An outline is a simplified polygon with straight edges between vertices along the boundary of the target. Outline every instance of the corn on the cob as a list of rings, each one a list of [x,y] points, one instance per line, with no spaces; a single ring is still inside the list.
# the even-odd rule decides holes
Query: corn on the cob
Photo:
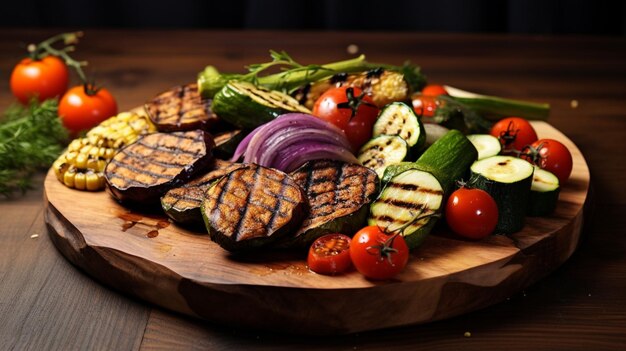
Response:
[[[302,104],[308,108],[312,109],[316,100],[327,90],[333,87],[347,86],[360,88],[367,94],[371,96],[373,101],[378,107],[382,107],[392,102],[408,100],[411,92],[409,85],[404,79],[404,75],[399,72],[379,69],[369,71],[355,74],[338,74],[330,78],[316,82],[296,92],[295,98]]]
[[[137,140],[140,135],[156,131],[155,126],[144,116],[133,113],[123,112],[102,122],[87,133],[86,137],[73,140],[68,146],[67,150],[53,163],[53,169],[58,180],[68,187],[80,190],[96,191],[101,190],[105,187],[104,170],[108,161],[112,158],[118,149]]]

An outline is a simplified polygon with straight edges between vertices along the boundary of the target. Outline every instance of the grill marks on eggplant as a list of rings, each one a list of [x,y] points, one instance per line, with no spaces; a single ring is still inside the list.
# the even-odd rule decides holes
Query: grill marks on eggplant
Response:
[[[160,131],[178,131],[196,129],[205,126],[209,127],[216,124],[219,120],[217,116],[211,111],[211,99],[202,99],[198,91],[197,84],[194,83],[175,87],[158,95],[146,104],[145,108],[150,118]]]
[[[256,165],[247,165],[228,174],[207,191],[203,207],[203,212],[208,231],[213,240],[229,251],[234,251],[266,245],[296,229],[308,211],[307,201],[303,190],[286,174],[277,170],[271,169]]]
[[[168,191],[161,200],[162,206],[167,214],[169,210],[180,211],[186,211],[200,208],[206,191],[213,183],[233,171],[246,166],[240,163],[233,163],[217,159],[213,160],[212,170],[194,179],[180,187],[174,188]],[[178,220],[176,217],[172,219]]]
[[[161,133],[150,134],[123,148],[112,159],[105,169],[105,176],[109,189],[117,200],[143,203],[150,202],[157,199],[170,188],[186,181],[191,177],[207,168],[211,159],[211,150],[214,146],[213,140],[209,134],[198,130],[189,132]]]
[[[308,163],[291,174],[294,179],[305,191],[310,204],[310,212],[295,235],[296,239],[309,231],[327,225],[334,221],[350,215],[358,211],[372,201],[378,190],[378,178],[375,172],[363,166],[336,161],[324,160],[316,160]],[[324,234],[324,231],[320,231],[303,240],[307,243]],[[337,224],[348,232],[352,230],[352,223]],[[354,227],[358,229],[364,223],[355,223]],[[359,222],[357,219],[350,222]]]

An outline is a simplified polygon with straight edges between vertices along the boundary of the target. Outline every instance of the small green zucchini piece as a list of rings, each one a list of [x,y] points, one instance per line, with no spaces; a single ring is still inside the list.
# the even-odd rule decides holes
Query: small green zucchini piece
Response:
[[[501,152],[502,147],[500,141],[495,137],[491,135],[487,134],[472,134],[466,136],[472,143],[476,148],[478,152],[478,160],[497,155]]]
[[[509,156],[493,156],[475,162],[470,168],[471,174],[469,185],[486,191],[493,197],[497,204],[499,212],[498,223],[495,229],[496,233],[510,234],[521,230],[524,225],[525,214],[527,210],[534,168],[530,163],[522,159]]]
[[[422,148],[425,142],[426,138],[424,127],[419,118],[415,113],[413,108],[402,102],[395,102],[385,106],[380,113],[373,127],[373,138],[382,135],[397,135],[406,141],[409,147],[413,149],[418,150]]]
[[[436,223],[437,219],[434,215],[440,213],[443,201],[444,192],[440,183],[431,173],[415,169],[409,169],[395,176],[387,183],[377,199],[370,207],[370,213],[367,224],[379,226],[389,233],[406,225],[402,233],[409,248],[416,248],[422,243]]]
[[[364,166],[375,170],[379,177],[382,177],[384,171],[387,166],[401,162],[409,156],[409,146],[405,140],[399,136],[395,135],[379,135],[366,143],[359,151],[357,158],[360,163]]]
[[[559,180],[554,174],[546,170],[536,167],[535,168],[531,187],[527,215],[530,216],[547,216],[554,212],[557,205],[560,189]]]
[[[256,86],[248,82],[231,81],[222,88],[214,97],[212,105],[213,112],[228,123],[243,129],[252,129],[262,124],[270,121],[282,114],[290,112],[312,113],[307,108],[301,105],[293,97],[278,91],[269,90],[265,88]]]

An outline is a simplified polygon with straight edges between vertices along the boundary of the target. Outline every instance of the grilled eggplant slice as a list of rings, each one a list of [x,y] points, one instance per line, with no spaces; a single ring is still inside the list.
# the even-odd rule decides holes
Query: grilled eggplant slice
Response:
[[[156,126],[158,130],[163,132],[184,131],[198,129],[209,129],[213,126],[218,124],[219,118],[212,112],[211,107],[212,100],[208,99],[202,99],[199,94],[196,83],[184,85],[175,87],[158,95],[145,105],[145,109],[150,119]]]
[[[199,173],[204,172],[210,165],[212,157],[212,150],[215,144],[210,134],[200,130],[185,132],[163,133],[150,134],[121,149],[105,167],[105,177],[108,189],[114,198],[121,202],[149,205],[158,204],[159,199],[167,190],[180,185]]]
[[[228,251],[240,251],[268,245],[298,228],[308,213],[308,203],[305,192],[291,177],[280,171],[251,164],[228,174],[207,190],[205,199],[201,208],[205,224],[212,240]]]
[[[323,235],[330,233],[339,233],[351,235],[366,225],[369,206],[378,192],[379,180],[376,172],[366,167],[341,161],[321,160],[315,160],[307,163],[290,174],[306,193],[310,206],[309,216],[304,220],[302,225],[293,236],[280,243],[280,247],[307,247],[316,239]]]
[[[214,159],[213,164],[210,171],[194,179],[180,187],[174,188],[168,191],[161,199],[161,205],[166,214],[172,219],[178,223],[191,225],[203,223],[200,208],[204,199],[205,193],[209,187],[213,185],[215,182],[229,173],[245,166],[244,164],[225,161],[218,159]]]

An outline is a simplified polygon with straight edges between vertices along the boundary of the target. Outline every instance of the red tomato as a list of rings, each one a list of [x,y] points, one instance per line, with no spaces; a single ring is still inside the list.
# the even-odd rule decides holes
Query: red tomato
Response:
[[[351,238],[345,235],[336,233],[337,234],[328,234],[321,237],[314,241],[309,250],[307,262],[310,269],[317,273],[331,275],[345,272],[351,267],[350,248]]]
[[[493,232],[498,222],[498,208],[496,202],[486,191],[479,189],[471,189],[462,187],[451,194],[447,202],[445,210],[445,217],[448,225],[454,232],[464,237],[472,239],[481,239],[487,236]]]
[[[416,114],[421,117],[429,118],[434,116],[438,108],[440,103],[435,96],[429,96],[422,94],[417,93],[412,96],[412,102],[413,108]]]
[[[101,88],[92,94],[87,90],[91,89],[82,85],[71,88],[62,98],[60,102],[58,111],[65,127],[74,135],[83,130],[87,130],[95,126],[106,119],[117,114],[117,103],[111,94],[106,89]]]
[[[25,58],[16,65],[13,70],[10,79],[10,85],[12,93],[21,103],[26,104],[31,98],[35,97],[40,101],[60,96],[67,90],[69,75],[68,68],[62,60],[54,56],[47,56],[39,60],[34,60],[30,58]]]
[[[344,87],[332,88],[321,95],[315,103],[312,114],[332,123],[343,130],[354,151],[356,151],[372,137],[372,131],[373,125],[377,118],[379,110],[371,98],[363,93],[359,88],[343,86]]]
[[[422,90],[422,95],[435,97],[441,95],[448,95],[448,93],[443,86],[439,85],[431,84],[425,86]]]
[[[350,254],[353,263],[357,270],[366,277],[371,279],[382,280],[391,278],[401,272],[407,264],[409,255],[409,249],[402,235],[391,235],[384,233],[378,226],[367,226],[356,233],[351,242],[350,249]]]
[[[522,153],[521,157],[538,166],[554,174],[559,180],[560,184],[564,184],[568,179],[570,177],[573,165],[573,160],[570,152],[567,147],[557,140],[549,139],[540,139],[531,144],[530,148]]]
[[[536,132],[530,123],[525,119],[517,117],[509,117],[501,120],[494,124],[491,130],[490,134],[496,137],[498,137],[503,146],[504,151],[516,150],[521,151],[524,147],[533,143],[538,139]]]

